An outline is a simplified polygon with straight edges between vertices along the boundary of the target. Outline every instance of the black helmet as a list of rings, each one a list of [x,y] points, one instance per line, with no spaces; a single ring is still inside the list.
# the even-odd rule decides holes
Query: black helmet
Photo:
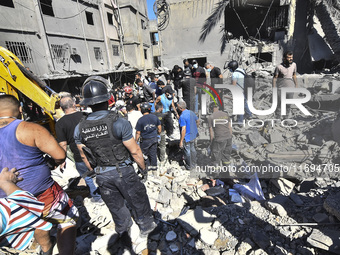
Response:
[[[229,61],[228,68],[230,69],[234,72],[238,67],[238,62],[234,60],[230,62]]]
[[[151,105],[147,102],[143,102],[145,103],[142,103],[140,107],[141,109],[141,113],[143,114],[147,112],[149,112],[150,114],[151,110]]]
[[[85,80],[85,81],[82,88],[82,92],[83,100],[78,104],[82,105],[86,105],[85,106],[98,104],[109,100],[110,98],[110,94],[108,90],[109,86],[109,82],[105,79],[103,77],[97,76],[92,76]]]

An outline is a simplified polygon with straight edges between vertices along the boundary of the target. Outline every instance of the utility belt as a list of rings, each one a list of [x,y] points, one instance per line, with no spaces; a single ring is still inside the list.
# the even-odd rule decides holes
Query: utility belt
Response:
[[[134,163],[129,159],[125,161],[125,162],[117,164],[114,166],[97,166],[95,169],[96,174],[99,174],[115,170],[119,173],[120,177],[122,177],[122,172],[120,171],[124,168],[131,166]]]
[[[157,140],[158,139],[156,135],[155,137],[147,138],[140,137],[140,139],[139,137],[140,143],[150,140],[155,139],[153,140]]]

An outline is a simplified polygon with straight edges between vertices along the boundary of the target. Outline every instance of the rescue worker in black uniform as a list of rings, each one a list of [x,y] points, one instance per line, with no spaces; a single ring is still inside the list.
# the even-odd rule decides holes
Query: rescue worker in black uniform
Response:
[[[142,153],[140,148],[133,137],[131,124],[125,119],[119,117],[115,111],[108,111],[108,100],[110,96],[108,92],[108,80],[98,76],[88,77],[84,84],[82,89],[83,99],[80,103],[82,105],[90,106],[92,113],[82,119],[75,129],[74,138],[83,160],[89,169],[95,171],[97,175],[96,180],[100,190],[102,198],[109,209],[115,224],[115,230],[121,236],[125,233],[127,233],[132,225],[132,221],[130,211],[125,204],[129,205],[133,217],[140,229],[142,237],[151,232],[156,226],[145,187],[133,168],[131,156],[138,165],[141,171],[147,171]],[[87,151],[87,147],[91,150],[96,166],[91,166],[89,161],[83,153]]]

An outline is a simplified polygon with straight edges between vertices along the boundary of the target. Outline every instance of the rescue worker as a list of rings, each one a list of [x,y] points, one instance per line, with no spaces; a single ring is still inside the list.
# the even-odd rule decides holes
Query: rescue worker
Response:
[[[141,137],[140,146],[142,151],[144,155],[148,158],[147,161],[148,170],[152,171],[155,176],[157,173],[157,149],[158,139],[157,134],[160,134],[162,129],[160,120],[154,114],[150,114],[151,110],[151,105],[146,102],[141,104],[141,111],[143,115],[137,122],[136,127],[136,143]]]
[[[107,110],[109,94],[107,89],[108,81],[102,77],[94,76],[88,78],[84,83],[82,90],[84,99],[79,103],[82,105],[89,105],[93,112],[81,120],[79,124],[75,129],[74,138],[84,162],[90,170],[94,170],[97,175],[96,180],[100,190],[102,198],[109,209],[115,224],[115,230],[121,237],[126,235],[132,225],[131,214],[126,204],[130,206],[135,221],[139,227],[142,236],[149,234],[156,226],[145,187],[141,182],[132,165],[130,154],[142,172],[147,171],[142,153],[140,148],[135,141],[132,134],[132,128],[129,122],[123,118],[119,118],[116,112]],[[92,167],[84,153],[84,148],[86,152],[90,149],[97,165]]]
[[[132,105],[135,110],[139,110],[140,112],[140,101],[138,97],[133,95],[133,89],[129,86],[125,86],[127,87],[124,87],[125,98],[125,102],[127,106],[130,105]]]
[[[165,127],[167,135],[167,136],[172,138],[171,136],[173,133],[173,122],[172,115],[170,107],[175,111],[175,116],[176,114],[177,119],[179,119],[179,116],[174,103],[173,96],[174,91],[172,90],[171,86],[165,86],[163,89],[163,94],[157,98],[155,104],[159,102],[161,102],[163,106],[164,122]]]
[[[221,106],[216,104],[213,101],[209,107],[212,114],[208,118],[208,122],[211,146],[212,157],[215,163],[219,165],[222,159],[222,165],[226,166],[230,164],[230,157],[232,149],[232,130],[231,123],[229,115],[221,110]]]

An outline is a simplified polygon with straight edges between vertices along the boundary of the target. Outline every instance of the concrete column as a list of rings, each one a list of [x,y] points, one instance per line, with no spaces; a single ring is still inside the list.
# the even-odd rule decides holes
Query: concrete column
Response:
[[[37,21],[41,38],[43,42],[45,52],[45,56],[49,66],[50,66],[49,70],[53,69],[53,71],[55,70],[55,66],[52,57],[52,55],[48,39],[46,32],[45,24],[43,19],[43,15],[42,13],[40,4],[38,0],[34,0],[34,4]]]

